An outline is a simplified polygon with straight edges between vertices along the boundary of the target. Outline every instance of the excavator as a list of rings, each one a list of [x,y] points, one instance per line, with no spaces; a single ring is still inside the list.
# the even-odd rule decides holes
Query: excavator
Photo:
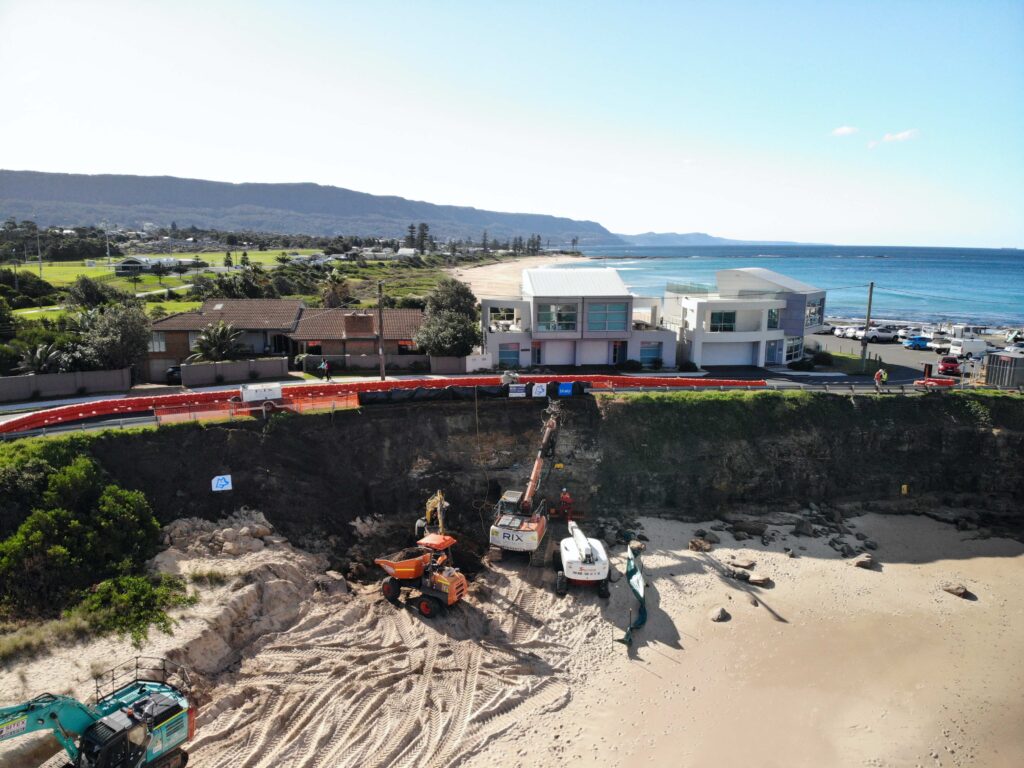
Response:
[[[189,755],[180,747],[195,736],[196,706],[189,701],[190,689],[187,672],[181,667],[167,660],[138,657],[134,661],[134,675],[130,663],[117,666],[97,681],[97,696],[91,705],[70,697],[45,693],[19,705],[0,708],[0,742],[38,731],[51,731],[71,761],[62,765],[77,768],[185,768]],[[108,692],[104,693],[108,674],[110,679]]]
[[[541,442],[525,492],[505,491],[495,507],[495,518],[490,528],[489,539],[491,546],[504,550],[533,553],[537,551],[544,539],[548,523],[548,512],[544,498],[535,504],[534,498],[540,483],[545,460],[553,455],[555,438],[558,430],[558,415],[552,415],[544,424]]]
[[[460,571],[452,565],[451,548],[458,541],[446,533],[444,525],[444,510],[449,506],[439,490],[426,503],[425,517],[417,520],[416,533],[420,537],[415,546],[378,558],[374,562],[388,574],[380,586],[385,598],[393,603],[399,600],[403,588],[408,587],[418,591],[415,603],[417,609],[424,618],[430,618],[464,598],[468,590],[468,581]]]

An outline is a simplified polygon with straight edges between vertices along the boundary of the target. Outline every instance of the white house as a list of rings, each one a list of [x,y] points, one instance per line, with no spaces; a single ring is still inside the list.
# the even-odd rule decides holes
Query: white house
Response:
[[[634,359],[649,367],[658,359],[667,367],[674,367],[676,358],[676,334],[659,326],[660,300],[633,296],[614,268],[593,269],[545,269],[523,270],[522,295],[514,297],[488,297],[481,300],[484,351],[490,353],[494,361],[507,367],[610,365]]]
[[[722,365],[781,365],[803,357],[804,336],[819,329],[824,320],[825,291],[770,270],[759,268],[740,268],[717,271],[717,287],[669,284],[666,291],[664,324],[679,334],[680,354],[700,367]]]
[[[167,269],[171,269],[179,264],[179,259],[170,257],[161,257],[129,256],[114,264],[115,274],[119,276],[150,272],[154,266],[161,265]]]

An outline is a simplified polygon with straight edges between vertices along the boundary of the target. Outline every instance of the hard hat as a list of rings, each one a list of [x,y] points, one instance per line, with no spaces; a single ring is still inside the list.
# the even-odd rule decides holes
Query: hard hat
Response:
[[[567,492],[567,488],[562,488],[562,492],[565,493]]]

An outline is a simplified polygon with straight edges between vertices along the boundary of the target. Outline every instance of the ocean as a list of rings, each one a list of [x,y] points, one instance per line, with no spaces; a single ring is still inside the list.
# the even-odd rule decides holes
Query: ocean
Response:
[[[618,269],[630,289],[641,295],[663,295],[666,282],[703,283],[714,284],[716,270],[741,267],[764,267],[827,290],[826,314],[833,317],[865,317],[869,281],[875,282],[872,316],[880,319],[959,322],[997,326],[1024,326],[1024,250],[838,246],[736,246],[634,247],[591,247],[583,253],[604,265]],[[591,262],[559,266],[577,267],[594,266]]]

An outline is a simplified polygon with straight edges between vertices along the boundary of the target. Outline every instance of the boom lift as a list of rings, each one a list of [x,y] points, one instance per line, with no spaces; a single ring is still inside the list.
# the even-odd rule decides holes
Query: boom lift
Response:
[[[555,590],[558,595],[563,596],[567,593],[569,583],[578,584],[596,584],[599,596],[606,598],[610,596],[609,581],[609,562],[603,545],[599,540],[587,537],[577,525],[575,521],[570,520],[568,524],[568,536],[561,540],[558,555],[555,562],[556,576]]]
[[[189,757],[180,747],[195,736],[196,708],[189,700],[190,688],[187,671],[167,660],[138,657],[134,661],[134,675],[130,663],[115,668],[98,680],[96,701],[88,705],[68,696],[57,696],[46,693],[16,706],[0,708],[0,742],[38,731],[50,730],[63,748],[75,768],[184,768]],[[110,691],[104,694],[100,686],[107,686]]]
[[[490,528],[489,542],[492,546],[511,551],[534,552],[538,550],[546,532],[548,520],[545,498],[534,504],[534,498],[539,486],[545,460],[553,455],[555,438],[558,428],[557,416],[553,415],[545,422],[541,442],[525,492],[506,491],[495,507],[495,518]]]
[[[424,534],[415,546],[375,559],[375,564],[379,565],[388,575],[380,586],[385,598],[392,602],[398,601],[404,587],[412,588],[420,592],[416,600],[416,607],[425,618],[434,617],[443,607],[450,607],[466,596],[468,583],[464,575],[456,568],[451,565],[451,547],[458,542],[444,531],[444,509],[448,506],[440,490],[427,501],[425,517],[416,522],[417,535]]]

